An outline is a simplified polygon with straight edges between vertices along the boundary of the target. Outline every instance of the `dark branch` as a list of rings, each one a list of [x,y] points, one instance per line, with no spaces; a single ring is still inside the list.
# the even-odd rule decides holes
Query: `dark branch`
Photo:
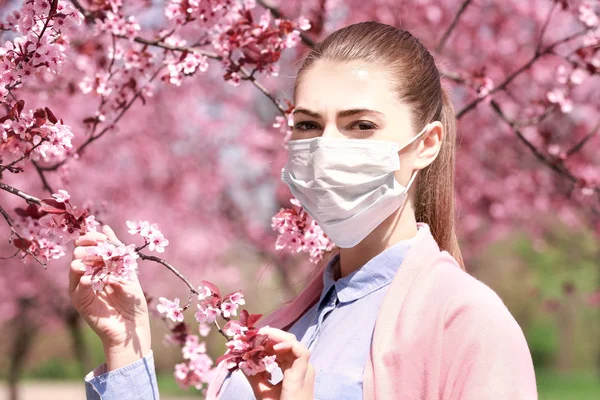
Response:
[[[554,42],[541,51],[536,51],[532,58],[527,62],[508,76],[505,80],[491,90],[487,96],[491,96],[497,92],[503,90],[517,77],[522,73],[527,70],[540,58],[553,52],[556,47],[567,42],[585,34],[590,29],[586,29]],[[459,119],[465,115],[468,112],[474,109],[482,101],[488,97],[478,97],[464,107],[457,113],[456,118]]]
[[[449,37],[455,28],[461,16],[472,2],[472,0],[464,0],[450,25],[445,32],[434,50],[438,53],[442,51]]]

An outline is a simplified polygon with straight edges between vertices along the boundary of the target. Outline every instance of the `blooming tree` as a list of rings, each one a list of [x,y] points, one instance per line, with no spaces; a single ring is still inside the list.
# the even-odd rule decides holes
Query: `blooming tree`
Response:
[[[167,341],[181,345],[183,362],[174,369],[179,384],[203,389],[214,365],[201,338],[212,324],[227,338],[227,350],[223,358],[231,369],[240,368],[249,374],[275,369],[274,359],[265,351],[266,341],[255,329],[258,316],[240,308],[246,303],[239,290],[223,296],[207,278],[226,267],[222,258],[242,241],[265,255],[281,250],[307,253],[313,263],[333,247],[325,235],[278,181],[293,105],[284,90],[291,84],[278,76],[289,76],[303,52],[330,32],[349,23],[370,19],[408,28],[432,50],[456,105],[459,128],[457,175],[460,235],[468,253],[519,225],[541,238],[543,233],[534,216],[550,212],[569,224],[587,224],[600,233],[600,159],[596,149],[600,124],[598,90],[600,63],[599,0],[492,1],[484,0],[339,1],[169,0],[162,2],[107,0],[27,0],[2,3],[0,63],[0,100],[5,112],[1,119],[0,188],[6,195],[0,204],[0,212],[6,222],[5,267],[0,277],[0,307],[6,320],[18,316],[23,298],[33,300],[45,318],[67,312],[66,300],[55,294],[65,278],[52,272],[68,253],[67,245],[82,233],[95,230],[102,220],[126,221],[128,232],[143,238],[143,245],[103,243],[91,249],[90,256],[101,256],[102,261],[87,268],[98,291],[107,279],[127,279],[143,260],[156,262],[172,272],[189,290],[188,299],[161,297],[156,307],[173,329]],[[183,321],[183,312],[196,302],[200,337]],[[154,279],[149,290],[159,293],[171,290]],[[175,246],[177,255],[169,261],[160,257]],[[217,275],[236,276],[235,267]],[[200,252],[203,268],[194,268]]]

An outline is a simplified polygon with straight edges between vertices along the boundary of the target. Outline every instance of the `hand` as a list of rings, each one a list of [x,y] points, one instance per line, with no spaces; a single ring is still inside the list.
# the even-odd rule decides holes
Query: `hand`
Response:
[[[91,284],[91,276],[84,274],[86,267],[82,258],[89,257],[85,249],[107,240],[116,245],[122,244],[108,225],[103,225],[103,232],[89,232],[79,237],[75,243],[74,255],[69,274],[69,293],[73,305],[102,341],[104,348],[108,370],[117,369],[145,356],[150,351],[151,341],[148,306],[136,274],[132,274],[132,281],[117,281],[115,277],[104,278],[105,287],[96,294],[93,290]],[[100,257],[91,257],[92,261]]]
[[[313,400],[315,373],[314,369],[309,362],[310,352],[299,342],[293,334],[278,329],[267,327],[259,329],[259,334],[264,334],[268,336],[274,344],[272,348],[273,353],[277,356],[278,363],[283,372],[283,381],[274,386],[269,382],[270,374],[265,372],[252,376],[247,376],[256,398],[260,400]]]

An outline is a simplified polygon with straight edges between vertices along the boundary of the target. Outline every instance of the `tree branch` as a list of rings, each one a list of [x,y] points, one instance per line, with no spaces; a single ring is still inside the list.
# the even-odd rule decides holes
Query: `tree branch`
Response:
[[[283,14],[279,9],[274,6],[263,0],[257,0],[257,3],[261,5],[263,7],[269,10],[275,17],[280,19],[285,18]],[[307,36],[304,32],[300,32],[300,36],[303,43],[307,46],[311,48],[315,46],[315,41]]]
[[[600,123],[599,121],[593,129],[578,143],[566,152],[567,157],[571,156],[581,150],[586,143],[600,130]]]
[[[33,196],[27,194],[11,186],[4,183],[0,182],[0,189],[4,190],[17,196],[21,197],[26,200],[28,204],[34,204],[41,205],[41,200]]]
[[[472,0],[464,0],[450,25],[445,32],[434,50],[438,53],[442,51],[449,37],[455,28],[461,16],[472,2]]]
[[[460,119],[468,112],[474,109],[480,102],[499,91],[503,90],[508,85],[519,75],[530,68],[537,60],[546,55],[549,54],[558,46],[583,35],[589,31],[589,28],[553,42],[542,51],[536,51],[531,59],[512,73],[502,82],[491,90],[487,97],[478,97],[464,107],[457,113],[456,118]]]
[[[190,292],[187,304],[183,308],[185,311],[190,306],[193,295],[197,295],[200,293],[198,289],[180,272],[173,266],[166,261],[158,257],[144,254],[138,251],[138,255],[139,255],[141,259],[153,261],[163,265],[173,273],[187,285],[190,291]]]
[[[536,157],[542,162],[548,166],[559,175],[567,179],[573,183],[577,184],[581,181],[558,160],[554,160],[546,156],[537,149],[531,142],[526,139],[514,121],[510,119],[505,115],[500,106],[495,100],[491,100],[490,104],[492,108],[500,117],[513,131],[517,136]],[[593,190],[600,195],[600,188],[597,187]]]

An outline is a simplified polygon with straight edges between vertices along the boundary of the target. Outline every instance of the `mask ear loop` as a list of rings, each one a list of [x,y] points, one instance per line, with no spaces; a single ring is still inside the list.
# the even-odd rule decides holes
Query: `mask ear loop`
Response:
[[[413,137],[400,151],[412,144],[414,142],[426,132],[431,124],[432,123],[428,123],[423,129],[423,130]],[[404,193],[408,193],[409,190],[411,186],[417,175],[418,171],[414,171],[406,187],[405,188]]]
[[[408,141],[399,151],[400,151],[409,146],[423,135],[428,129],[431,124],[432,123],[429,123],[423,128],[421,132],[420,132]]]

